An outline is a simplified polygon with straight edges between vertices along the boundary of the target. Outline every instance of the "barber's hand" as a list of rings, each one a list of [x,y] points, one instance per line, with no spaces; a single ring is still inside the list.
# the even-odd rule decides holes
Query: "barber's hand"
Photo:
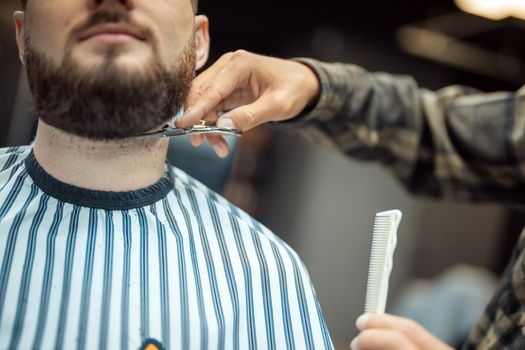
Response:
[[[297,62],[258,55],[241,50],[225,54],[215,63],[195,79],[187,101],[187,107],[185,115],[176,123],[178,127],[189,127],[196,124],[202,119],[211,122],[217,122],[218,127],[235,128],[246,131],[266,122],[287,120],[297,115],[310,103],[314,101],[319,93],[319,82],[312,70],[305,65]],[[219,156],[224,157],[228,154],[228,145],[220,135],[206,136]],[[204,136],[192,136],[192,144],[196,146],[201,145]],[[226,111],[220,118],[218,113]]]
[[[431,334],[417,323],[411,320],[386,314],[367,314],[359,317],[356,322],[356,326],[360,330],[360,334],[353,340],[350,346],[351,350],[436,350],[452,350],[452,348],[442,342]]]

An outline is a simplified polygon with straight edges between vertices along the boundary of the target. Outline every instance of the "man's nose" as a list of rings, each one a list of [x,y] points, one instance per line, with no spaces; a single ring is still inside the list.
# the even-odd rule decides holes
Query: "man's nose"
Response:
[[[107,7],[110,8],[116,6],[122,6],[126,9],[128,10],[132,10],[134,8],[134,4],[135,0],[88,0],[90,9],[93,10],[97,10],[103,7]]]

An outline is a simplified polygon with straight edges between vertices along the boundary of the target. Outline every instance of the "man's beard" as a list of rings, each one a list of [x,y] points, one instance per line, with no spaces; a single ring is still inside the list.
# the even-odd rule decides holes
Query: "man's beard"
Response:
[[[118,54],[110,49],[107,54],[105,63],[100,67],[88,69],[82,68],[73,60],[70,52],[66,55],[60,67],[55,67],[50,60],[33,48],[29,36],[26,40],[25,63],[33,99],[36,116],[48,124],[71,134],[95,140],[107,140],[120,139],[158,128],[163,125],[182,108],[195,74],[195,52],[193,37],[188,44],[180,59],[169,69],[160,62],[159,54],[155,48],[152,61],[138,72],[121,69],[115,63]],[[97,23],[105,22],[103,18],[110,18],[111,14],[101,15]]]

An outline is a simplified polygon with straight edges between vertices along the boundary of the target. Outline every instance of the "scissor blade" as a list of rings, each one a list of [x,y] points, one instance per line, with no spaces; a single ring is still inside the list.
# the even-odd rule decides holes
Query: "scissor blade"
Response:
[[[159,131],[148,132],[134,136],[134,138],[159,138],[170,137],[186,135],[188,134],[188,130],[187,129],[183,129],[168,127],[170,128],[165,128]]]
[[[241,137],[243,133],[239,130],[235,129],[210,127],[211,128],[200,129],[194,128],[187,130],[187,134],[189,135],[210,134],[231,135],[232,136]]]
[[[242,137],[242,132],[236,129],[224,128],[209,127],[205,128],[194,128],[186,129],[170,127],[166,127],[159,131],[148,132],[141,134],[135,136],[135,138],[156,138],[171,137],[187,135],[219,134],[224,135],[230,135],[238,137]]]

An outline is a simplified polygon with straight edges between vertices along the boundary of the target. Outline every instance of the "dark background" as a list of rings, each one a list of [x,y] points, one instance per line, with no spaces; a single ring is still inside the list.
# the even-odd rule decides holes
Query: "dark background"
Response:
[[[464,84],[473,86],[486,91],[514,89],[520,88],[521,84],[490,78],[419,59],[402,52],[396,41],[396,34],[399,28],[408,24],[419,23],[428,19],[459,11],[452,0],[355,1],[351,0],[305,1],[294,0],[284,1],[271,0],[263,1],[248,1],[234,0],[225,2],[203,0],[201,4],[201,12],[209,15],[211,21],[212,51],[215,59],[221,53],[241,48],[269,55],[282,57],[295,56],[311,56],[330,61],[337,61],[348,57],[351,62],[361,64],[372,70],[385,70],[414,75],[423,86],[431,88],[438,88],[448,84]],[[521,47],[513,47],[517,54],[523,54],[523,35],[520,25],[513,25],[517,22],[509,19],[502,30],[494,30],[472,39],[482,46],[494,51],[503,49],[508,41],[516,42]],[[459,29],[464,26],[460,23],[454,23]],[[337,48],[330,47],[335,42]]]

